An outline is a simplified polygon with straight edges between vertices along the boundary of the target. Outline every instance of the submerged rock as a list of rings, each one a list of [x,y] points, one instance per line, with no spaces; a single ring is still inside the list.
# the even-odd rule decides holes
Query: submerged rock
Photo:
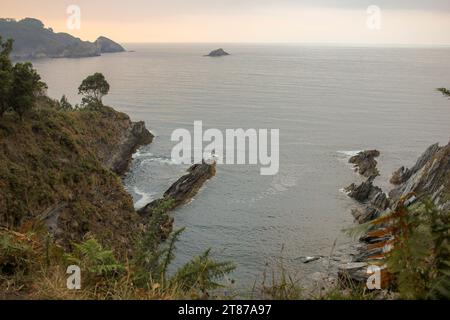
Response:
[[[207,55],[205,56],[212,57],[218,57],[231,55],[225,51],[221,48],[216,50],[215,50],[211,52]]]
[[[379,172],[377,168],[377,161],[374,159],[380,156],[380,152],[377,150],[369,150],[367,151],[363,151],[354,156],[349,159],[349,163],[354,164],[355,170],[356,171],[363,176],[368,178],[374,176],[378,176]]]

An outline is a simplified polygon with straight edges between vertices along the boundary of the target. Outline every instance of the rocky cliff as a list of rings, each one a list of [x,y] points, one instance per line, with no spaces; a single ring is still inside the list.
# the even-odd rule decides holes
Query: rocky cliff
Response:
[[[73,242],[82,240],[86,235],[91,234],[104,244],[125,252],[131,247],[132,237],[142,226],[142,219],[134,210],[132,199],[123,186],[118,174],[124,174],[133,153],[140,145],[150,143],[153,137],[143,123],[133,123],[128,116],[106,107],[101,111],[87,111],[61,112],[54,109],[49,102],[42,105],[22,122],[18,122],[14,114],[7,114],[0,120],[0,225],[17,230],[40,226],[47,227],[60,244],[69,248]]]

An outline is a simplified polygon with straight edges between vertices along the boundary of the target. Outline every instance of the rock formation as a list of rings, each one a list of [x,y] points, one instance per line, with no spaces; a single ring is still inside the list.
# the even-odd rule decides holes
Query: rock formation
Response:
[[[196,164],[189,168],[188,173],[179,179],[164,193],[163,198],[154,201],[138,211],[139,214],[143,216],[151,216],[156,208],[160,207],[160,204],[166,201],[171,201],[171,206],[166,210],[171,210],[191,200],[207,180],[213,177],[216,172],[216,164],[203,163],[201,164]]]
[[[380,152],[376,150],[369,150],[367,151],[363,151],[354,156],[349,159],[349,163],[354,164],[355,170],[356,171],[363,176],[368,178],[374,176],[378,176],[379,174],[377,167],[377,161],[374,159],[380,156]]]
[[[375,177],[371,177],[366,181],[359,185],[352,184],[344,190],[347,192],[348,196],[356,200],[363,205],[361,208],[353,209],[352,214],[355,218],[358,223],[364,223],[368,221],[372,220],[376,218],[389,207],[390,202],[386,194],[378,187],[373,185],[373,181]]]
[[[207,55],[205,56],[212,57],[218,57],[231,55],[225,51],[221,48],[216,50],[215,50],[211,52]]]

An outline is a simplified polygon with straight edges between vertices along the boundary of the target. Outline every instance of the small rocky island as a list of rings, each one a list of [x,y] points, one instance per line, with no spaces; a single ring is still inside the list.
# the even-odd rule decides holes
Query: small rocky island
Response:
[[[231,55],[225,51],[223,50],[225,49],[220,48],[211,52],[207,55],[205,56],[210,57],[218,57]]]

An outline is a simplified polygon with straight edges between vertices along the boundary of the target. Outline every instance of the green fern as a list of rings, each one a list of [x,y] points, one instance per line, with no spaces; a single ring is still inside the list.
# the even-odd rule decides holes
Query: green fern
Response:
[[[99,276],[107,278],[116,276],[126,269],[117,261],[114,255],[113,251],[104,249],[96,240],[92,238],[80,244],[74,244],[74,249],[72,253],[66,255],[68,262],[72,263],[79,266],[94,276]]]
[[[402,298],[410,299],[450,299],[450,252],[449,248],[450,226],[450,215],[448,211],[439,211],[431,201],[425,201],[422,205],[411,210],[401,205],[397,209],[391,216],[384,218],[384,222],[389,222],[396,239],[394,248],[388,255],[387,263],[389,271],[395,275],[397,288]]]
[[[217,281],[233,271],[235,267],[231,262],[217,262],[210,257],[211,250],[209,249],[199,256],[193,259],[178,270],[171,280],[172,282],[182,286],[183,290],[199,290],[203,292],[217,288],[221,286]]]

